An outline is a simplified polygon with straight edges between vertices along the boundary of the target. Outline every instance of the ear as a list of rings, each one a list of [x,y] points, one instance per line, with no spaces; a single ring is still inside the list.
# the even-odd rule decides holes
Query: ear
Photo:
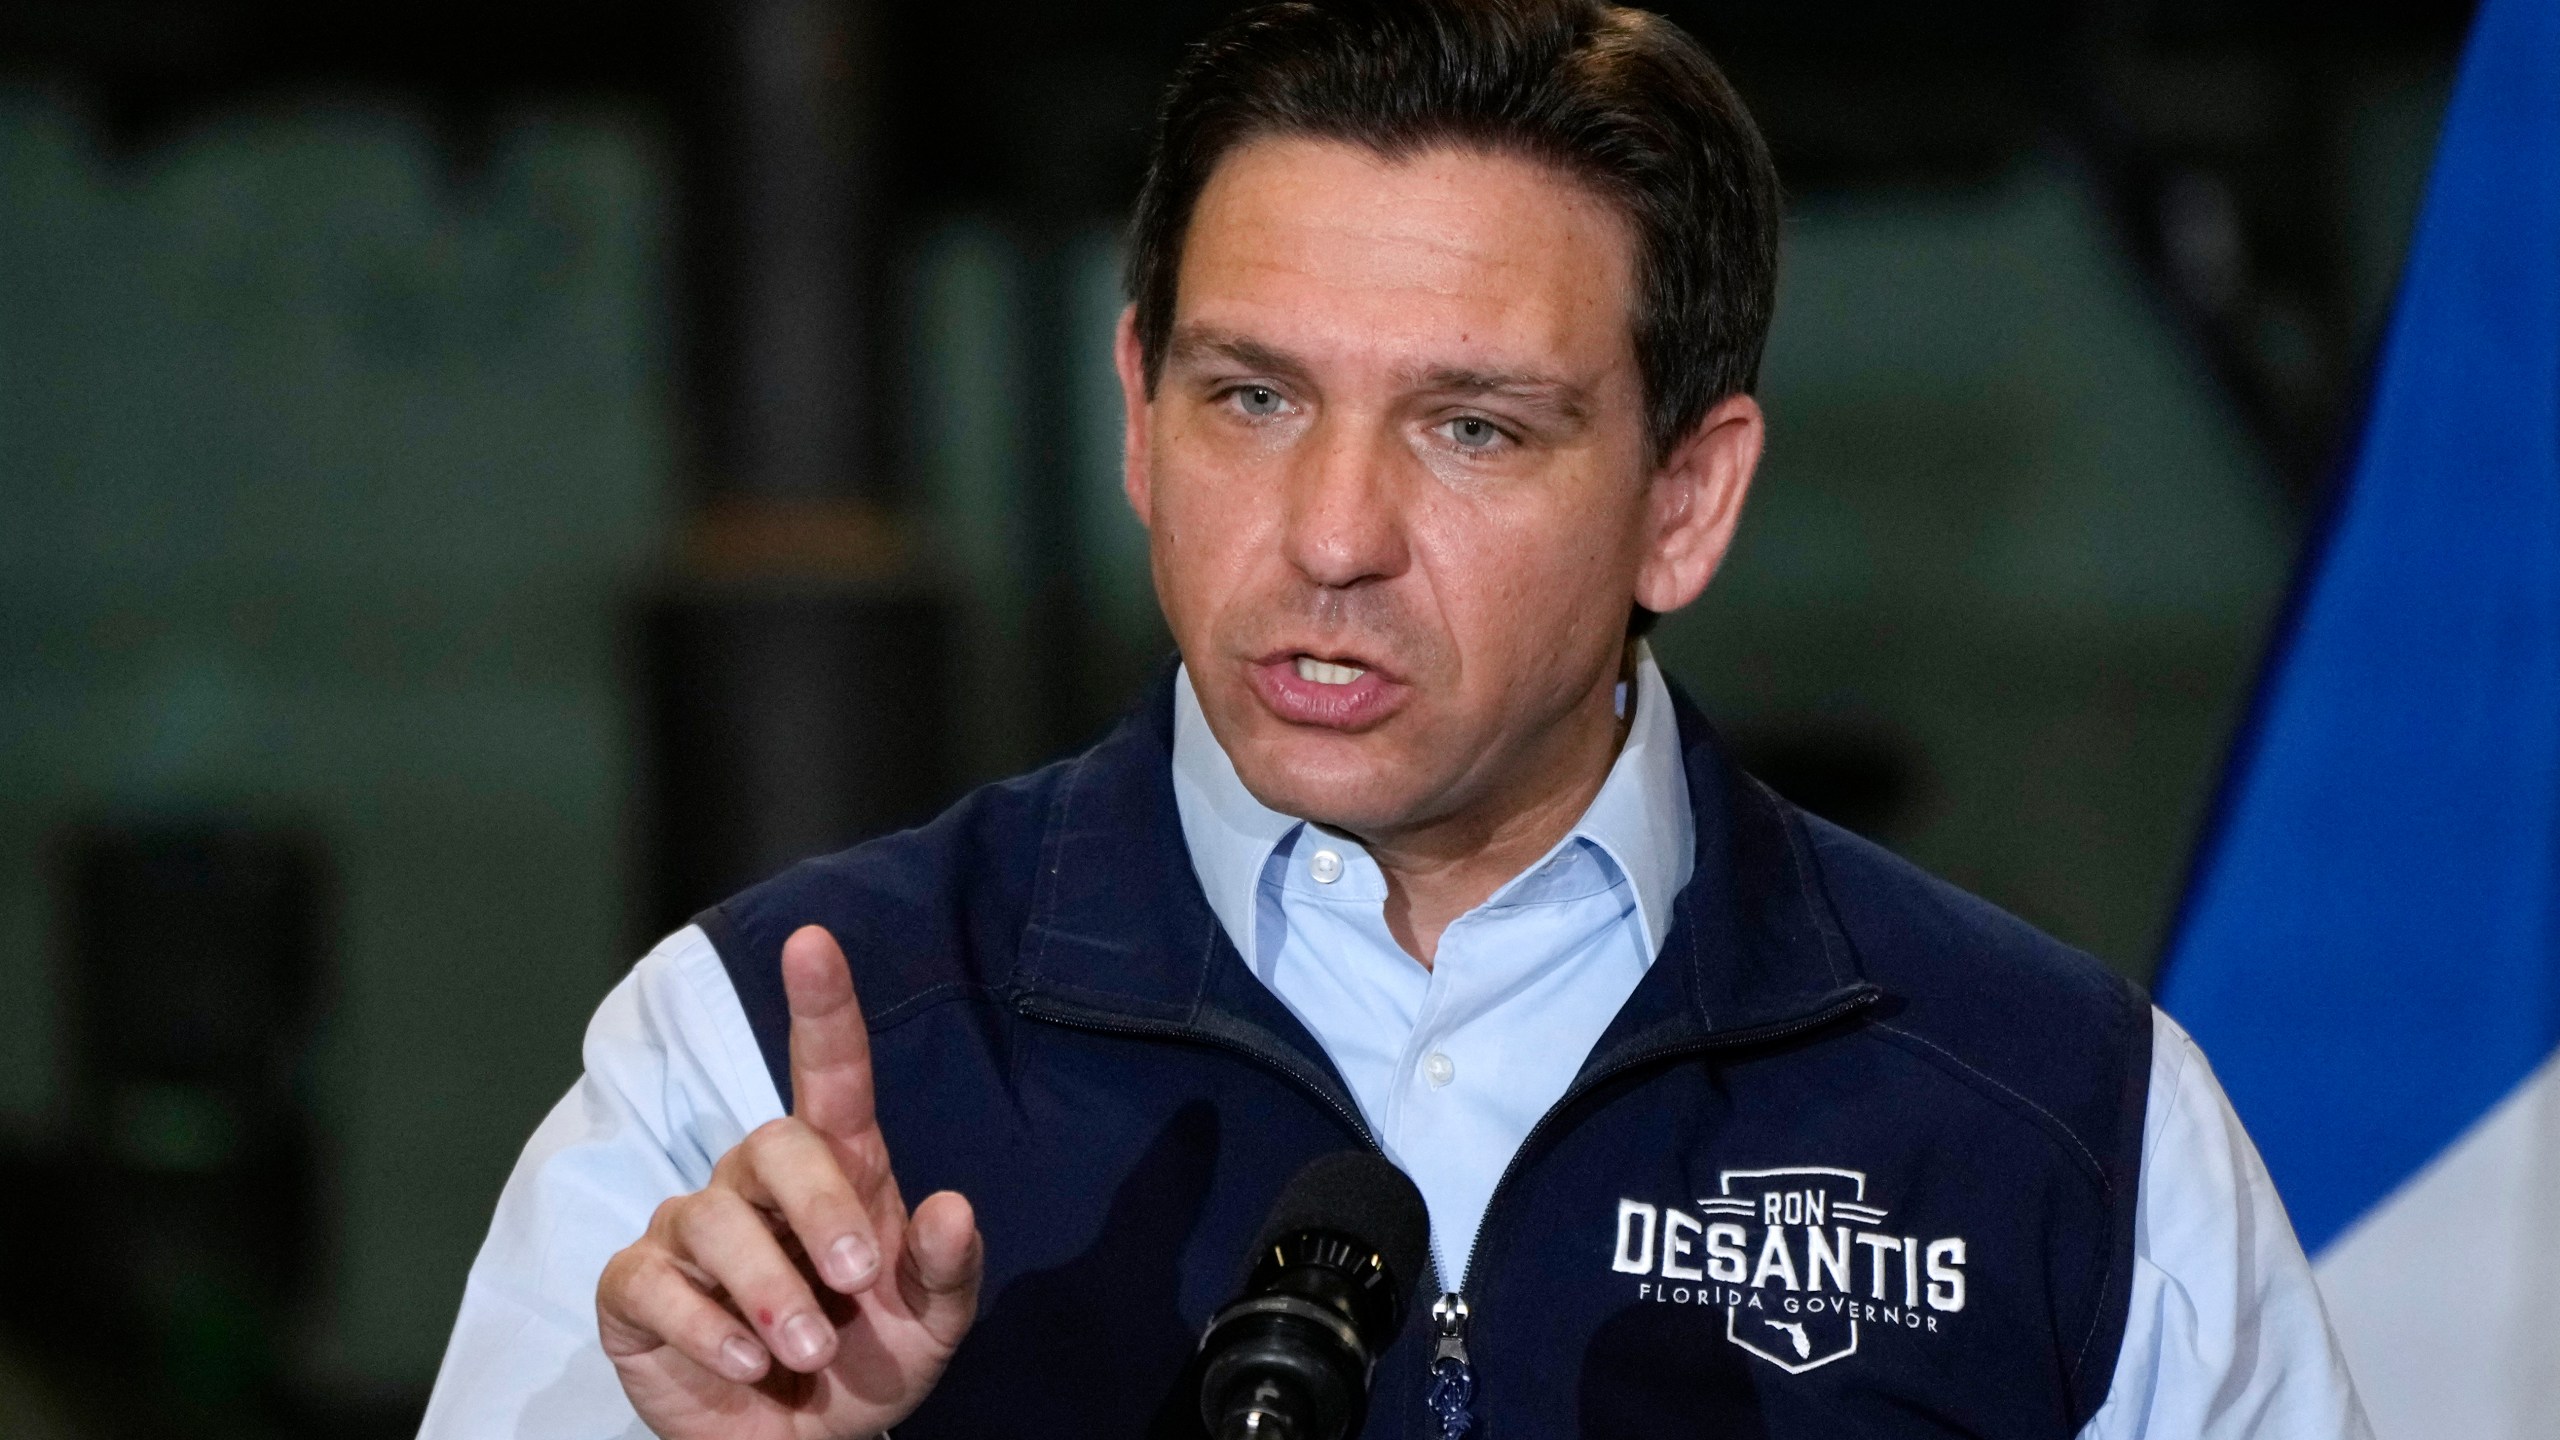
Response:
[[[1123,307],[1115,333],[1114,361],[1124,401],[1124,494],[1143,527],[1152,528],[1148,456],[1151,411],[1142,349],[1135,327],[1135,304]]]
[[[1733,395],[1713,405],[1654,473],[1634,600],[1658,614],[1678,610],[1695,600],[1718,570],[1728,550],[1765,442],[1765,419],[1755,400],[1747,395]]]

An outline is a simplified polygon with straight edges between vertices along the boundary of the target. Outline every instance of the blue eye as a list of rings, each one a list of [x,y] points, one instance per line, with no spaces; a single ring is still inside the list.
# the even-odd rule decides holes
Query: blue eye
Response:
[[[1463,416],[1447,422],[1445,428],[1453,444],[1464,450],[1487,450],[1497,445],[1505,438],[1499,428],[1483,417]]]
[[[1249,385],[1238,388],[1233,394],[1236,404],[1243,413],[1253,418],[1266,418],[1280,414],[1285,402],[1276,390],[1267,386]]]

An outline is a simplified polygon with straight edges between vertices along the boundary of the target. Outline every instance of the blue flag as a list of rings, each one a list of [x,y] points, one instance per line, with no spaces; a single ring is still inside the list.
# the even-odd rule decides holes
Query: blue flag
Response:
[[[2342,1340],[2383,1440],[2560,1434],[2560,1382],[2512,1372],[2560,1370],[2544,1309],[2560,1292],[2560,1198],[2542,1193],[2559,1175],[2560,1099],[2544,1104],[2560,1039],[2560,3],[2486,0],[2460,71],[2357,456],[2279,636],[2160,985],[2160,1000],[2210,1055],[2315,1260]]]

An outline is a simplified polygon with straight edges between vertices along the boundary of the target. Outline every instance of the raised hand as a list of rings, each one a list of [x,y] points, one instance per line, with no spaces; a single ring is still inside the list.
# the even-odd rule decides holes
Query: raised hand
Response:
[[[877,1435],[909,1414],[928,1394],[974,1319],[983,1253],[968,1201],[943,1191],[906,1211],[876,1119],[868,1033],[844,958],[828,931],[808,925],[787,940],[781,960],[791,1014],[790,1054],[796,1113],[758,1128],[720,1160],[706,1189],[662,1203],[642,1238],[607,1263],[597,1299],[602,1343],[642,1421],[666,1440],[849,1440]]]

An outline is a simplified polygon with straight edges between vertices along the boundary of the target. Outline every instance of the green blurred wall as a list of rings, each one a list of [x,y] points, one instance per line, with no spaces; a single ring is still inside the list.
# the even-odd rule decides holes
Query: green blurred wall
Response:
[[[607,118],[520,116],[469,171],[416,120],[317,104],[235,117],[131,157],[106,156],[76,110],[43,90],[0,91],[0,1118],[23,1137],[41,1137],[56,1115],[56,981],[46,837],[78,816],[213,812],[308,828],[326,843],[336,889],[333,1018],[314,1073],[335,1185],[327,1302],[307,1340],[306,1362],[323,1382],[355,1388],[421,1385],[435,1365],[467,1264],[515,1146],[575,1073],[584,1015],[629,959],[627,794],[635,771],[616,654],[622,602],[657,554],[669,516],[663,241],[666,166],[650,137]]]

